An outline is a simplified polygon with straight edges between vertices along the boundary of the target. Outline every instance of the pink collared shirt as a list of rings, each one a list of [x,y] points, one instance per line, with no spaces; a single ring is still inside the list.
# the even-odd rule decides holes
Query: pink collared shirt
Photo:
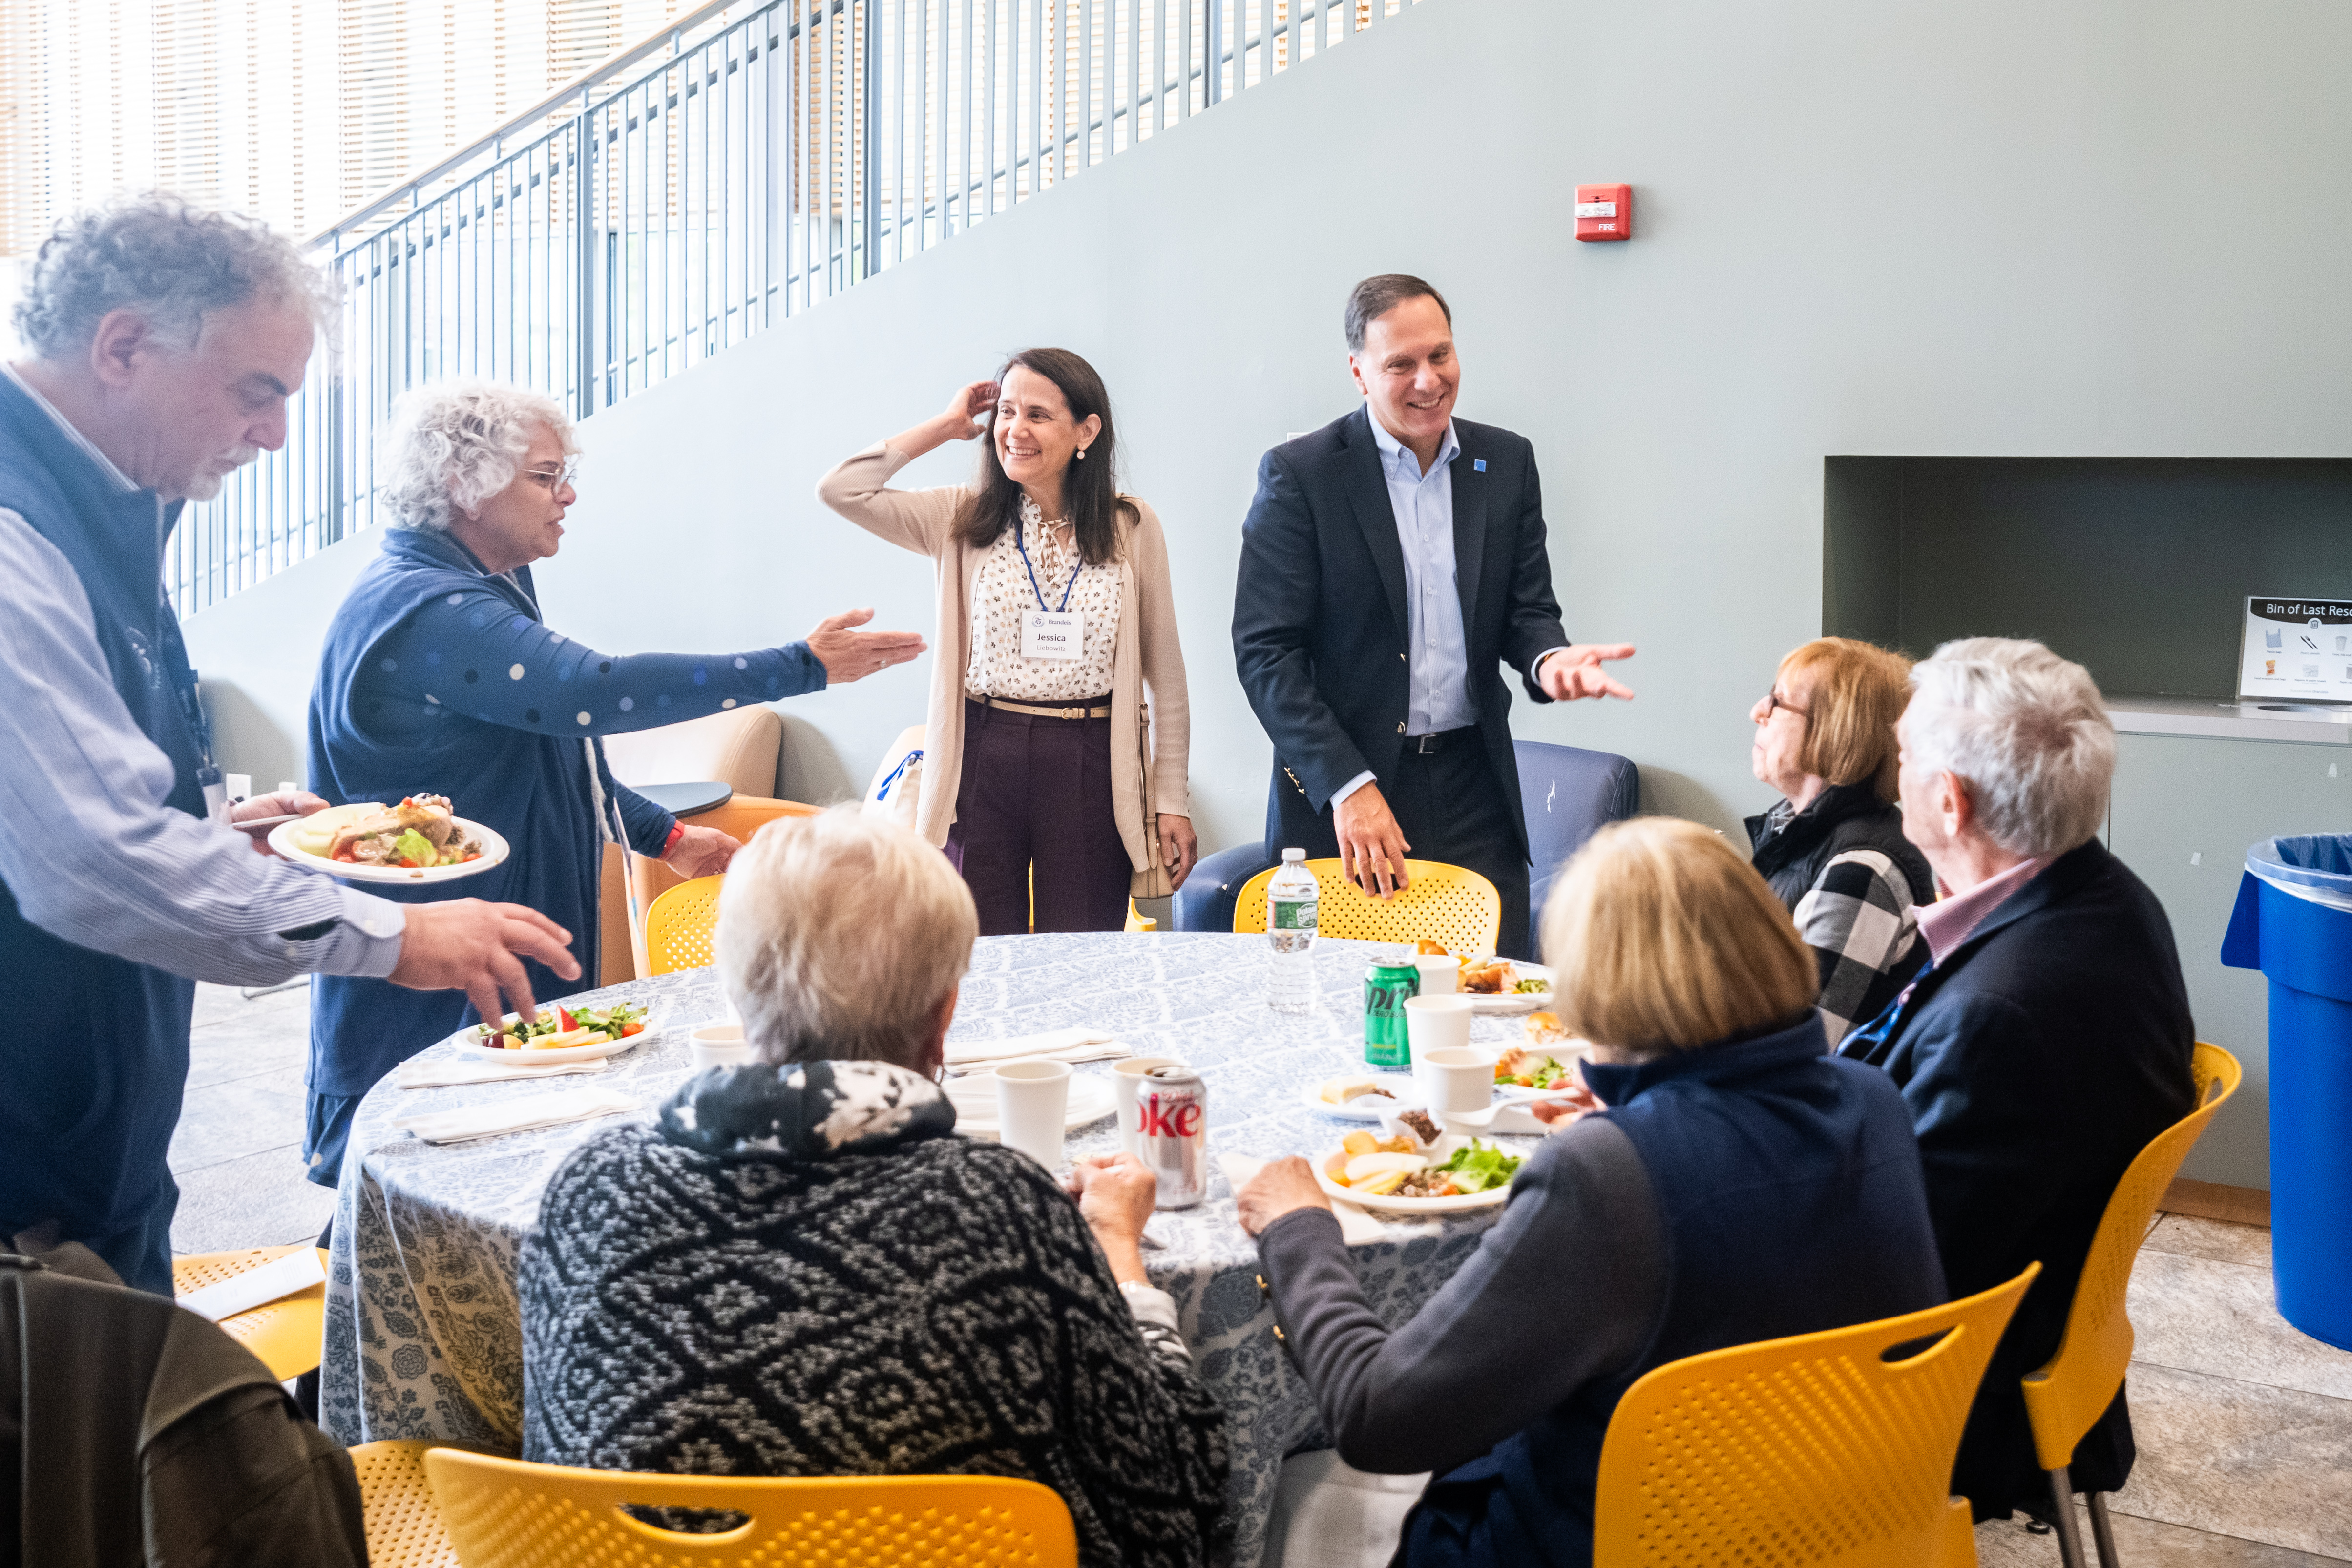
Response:
[[[1939,964],[1964,941],[1999,907],[2051,864],[2055,856],[2028,860],[1981,883],[1964,893],[1951,895],[1917,909],[1917,929],[1929,946],[1933,963]]]

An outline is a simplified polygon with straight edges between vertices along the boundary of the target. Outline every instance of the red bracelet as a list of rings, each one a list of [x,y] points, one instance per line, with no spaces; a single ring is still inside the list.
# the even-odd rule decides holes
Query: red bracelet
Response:
[[[668,834],[662,850],[656,859],[664,861],[682,840],[686,831],[684,824],[674,821],[673,826]]]

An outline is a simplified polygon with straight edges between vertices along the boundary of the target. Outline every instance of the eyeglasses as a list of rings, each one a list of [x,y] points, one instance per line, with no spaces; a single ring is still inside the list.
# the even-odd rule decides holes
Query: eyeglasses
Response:
[[[522,476],[551,493],[573,482],[579,471],[580,465],[579,458],[569,459],[558,471],[527,470]]]
[[[1775,688],[1769,691],[1763,701],[1765,711],[1759,723],[1769,722],[1776,710],[1786,710],[1803,718],[1809,716],[1810,709],[1797,706],[1779,695]]]

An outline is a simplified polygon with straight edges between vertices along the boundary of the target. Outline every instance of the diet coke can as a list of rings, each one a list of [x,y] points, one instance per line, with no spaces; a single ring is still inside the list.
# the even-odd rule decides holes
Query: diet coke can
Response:
[[[1205,1105],[1205,1086],[1196,1069],[1175,1064],[1150,1071],[1138,1089],[1139,1157],[1157,1176],[1157,1208],[1184,1208],[1200,1203],[1207,1193]]]

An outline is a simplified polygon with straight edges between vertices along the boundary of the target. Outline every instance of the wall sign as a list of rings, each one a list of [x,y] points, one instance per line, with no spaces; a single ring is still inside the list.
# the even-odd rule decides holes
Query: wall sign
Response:
[[[2282,596],[2254,596],[2248,598],[2238,695],[2243,699],[2306,702],[2352,703],[2352,601],[2296,599]]]

